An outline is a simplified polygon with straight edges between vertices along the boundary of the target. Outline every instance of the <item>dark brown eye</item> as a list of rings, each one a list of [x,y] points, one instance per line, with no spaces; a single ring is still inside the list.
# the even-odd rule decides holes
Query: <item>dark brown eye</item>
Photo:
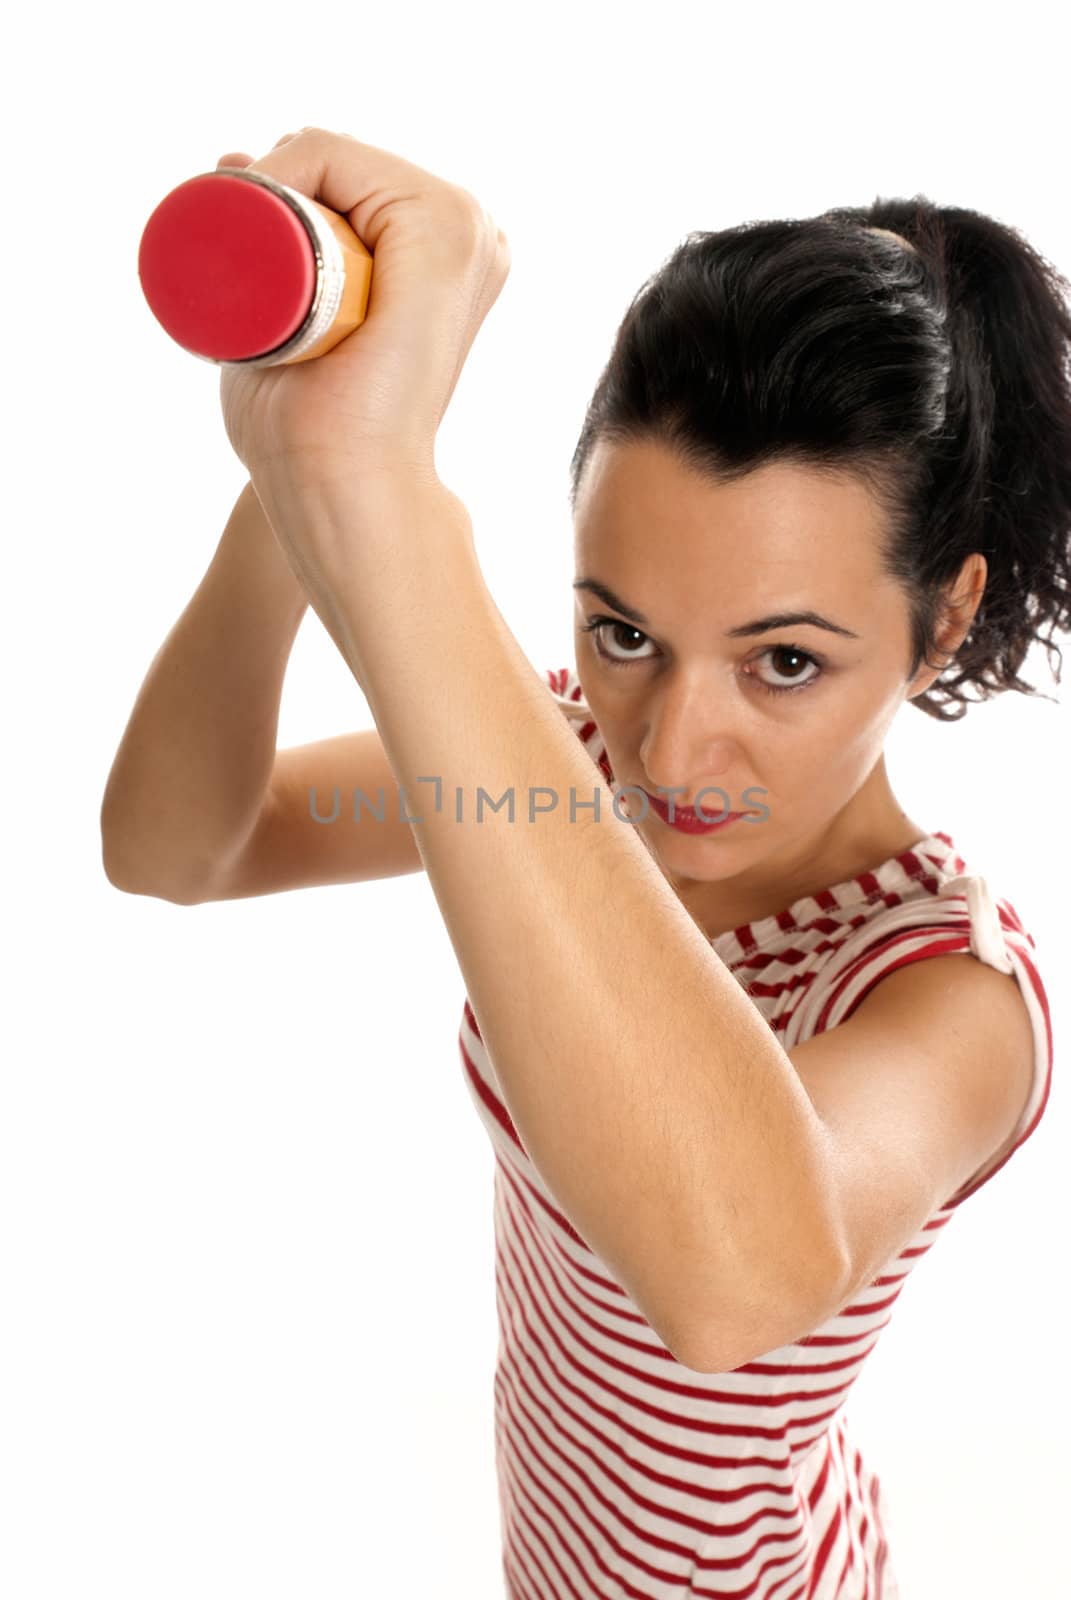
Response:
[[[630,659],[648,660],[650,656],[639,656],[635,647],[636,641],[644,641],[647,636],[630,624],[619,619],[600,616],[590,619],[584,626],[584,632],[594,633],[597,651],[603,659],[613,664],[625,664]],[[608,630],[623,650],[623,655],[617,655],[603,643],[603,630]]]
[[[807,687],[821,676],[821,664],[810,653],[792,645],[775,645],[768,648],[758,660],[764,657],[778,658],[780,665],[774,667],[775,672],[787,677],[788,681],[777,683],[758,676],[755,680],[769,693],[783,693]],[[817,669],[810,677],[801,678],[799,673],[809,665]]]

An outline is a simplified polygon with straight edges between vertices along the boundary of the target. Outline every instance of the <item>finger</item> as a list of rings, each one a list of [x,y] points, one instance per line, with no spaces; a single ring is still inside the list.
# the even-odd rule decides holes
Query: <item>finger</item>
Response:
[[[235,166],[246,167],[254,164],[256,158],[245,152],[229,152],[219,158],[216,164],[217,168],[223,166]],[[281,137],[272,148],[277,149],[296,137],[296,132],[290,132]]]
[[[316,127],[306,127],[278,142],[268,154],[250,163],[252,171],[260,171],[346,217],[363,242],[373,250],[387,222],[393,201],[441,193],[454,186],[387,150],[360,142],[346,134],[338,134]]]

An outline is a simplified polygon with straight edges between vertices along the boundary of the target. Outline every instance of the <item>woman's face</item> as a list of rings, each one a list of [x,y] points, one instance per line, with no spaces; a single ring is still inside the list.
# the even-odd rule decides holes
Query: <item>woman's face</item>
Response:
[[[908,693],[920,693],[937,674],[923,669],[910,685],[905,678],[910,656],[908,607],[903,591],[879,570],[879,510],[864,485],[848,475],[835,479],[802,466],[770,465],[731,485],[713,486],[652,442],[611,445],[601,440],[588,459],[575,510],[576,587],[575,658],[585,696],[605,741],[616,784],[639,786],[657,797],[674,788],[676,806],[697,806],[715,818],[727,810],[755,815],[707,833],[683,833],[661,819],[634,789],[619,799],[668,877],[675,881],[714,884],[730,879],[756,892],[806,875],[837,855],[846,821],[857,840],[889,834],[895,820],[881,757],[888,728]],[[772,615],[805,612],[826,619],[835,629],[812,622],[771,626]],[[589,581],[613,591],[619,605],[591,591]]]

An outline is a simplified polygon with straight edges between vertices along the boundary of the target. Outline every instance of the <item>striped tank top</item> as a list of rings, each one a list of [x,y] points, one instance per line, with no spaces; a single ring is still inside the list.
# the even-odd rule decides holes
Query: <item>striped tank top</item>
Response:
[[[605,1265],[571,1226],[529,1160],[512,1122],[467,996],[459,1035],[463,1074],[495,1152],[494,1221],[499,1339],[494,1382],[494,1431],[504,1577],[509,1600],[743,1600],[899,1600],[880,1482],[853,1440],[845,1415],[847,1395],[888,1321],[909,1272],[934,1244],[960,1204],[993,1176],[1036,1128],[1049,1098],[1052,1061],[1051,1016],[1032,940],[1007,900],[994,900],[984,879],[968,870],[947,833],[935,833],[873,869],[711,941],[787,1049],[845,1020],[884,973],[927,956],[965,951],[1017,978],[1035,1029],[1035,1072],[1031,1094],[1011,1139],[940,1208],[863,1292],[810,1335],[726,1374],[701,1374],[679,1364]],[[551,691],[609,785],[614,781],[604,745],[572,668],[545,673]]]

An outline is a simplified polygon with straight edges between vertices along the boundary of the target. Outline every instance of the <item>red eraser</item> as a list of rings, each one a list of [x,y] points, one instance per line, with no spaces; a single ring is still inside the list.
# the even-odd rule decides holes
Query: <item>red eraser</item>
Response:
[[[195,176],[170,192],[152,212],[139,245],[138,274],[149,307],[166,332],[190,353],[216,361],[237,361],[265,355],[288,341],[307,318],[315,290],[316,260],[310,236],[295,210],[265,185],[222,171]]]

